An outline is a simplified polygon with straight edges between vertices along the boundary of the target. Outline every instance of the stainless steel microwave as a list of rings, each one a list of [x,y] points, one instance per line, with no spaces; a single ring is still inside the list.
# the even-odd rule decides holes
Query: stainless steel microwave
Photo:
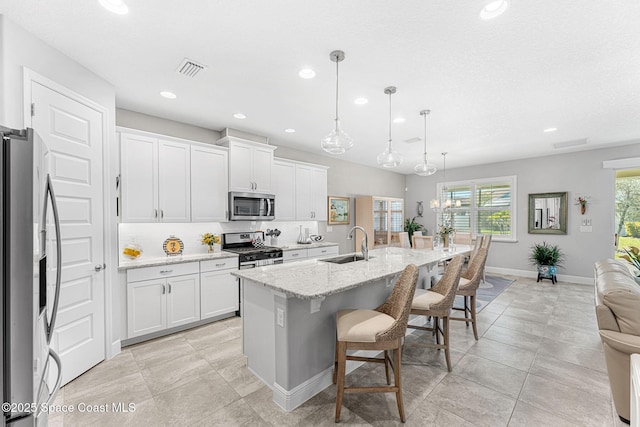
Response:
[[[248,193],[242,192],[229,192],[229,205],[230,209],[229,220],[233,221],[254,220],[275,220],[275,195],[271,194]]]

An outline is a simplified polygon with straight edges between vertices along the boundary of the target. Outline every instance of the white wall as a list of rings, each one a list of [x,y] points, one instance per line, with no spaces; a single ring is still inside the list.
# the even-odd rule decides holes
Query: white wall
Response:
[[[531,244],[544,241],[558,245],[566,254],[565,268],[560,271],[560,279],[565,275],[587,278],[592,277],[593,263],[600,259],[612,257],[614,253],[613,239],[614,229],[614,189],[615,171],[603,168],[602,161],[640,156],[640,143],[621,147],[563,154],[447,170],[447,182],[513,175],[517,176],[517,243],[493,242],[487,264],[491,267],[529,271],[535,271],[527,260]],[[568,191],[568,210],[567,235],[549,235],[527,234],[528,193],[560,192]],[[406,201],[408,210],[415,209],[417,201],[423,201],[425,208],[424,217],[417,220],[433,231],[435,224],[435,215],[429,208],[429,201],[435,197],[437,182],[443,182],[442,170],[432,177],[407,176],[407,191]],[[590,196],[589,204],[585,216],[581,215],[574,199],[579,195]],[[594,230],[590,233],[580,232],[581,219],[590,218]]]
[[[116,122],[118,126],[131,128],[195,141],[213,144],[221,137],[220,132],[153,116],[125,109],[116,108]]]

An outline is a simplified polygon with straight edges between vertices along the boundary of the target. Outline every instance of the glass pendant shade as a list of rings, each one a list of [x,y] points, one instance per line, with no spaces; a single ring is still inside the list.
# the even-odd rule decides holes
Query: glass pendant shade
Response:
[[[386,168],[391,168],[396,167],[402,164],[403,159],[401,154],[393,149],[390,145],[389,148],[377,156],[377,163]]]
[[[431,163],[428,162],[426,158],[425,159],[425,160],[414,167],[414,171],[417,175],[422,176],[429,176],[434,174],[437,170],[436,166]]]
[[[321,140],[321,148],[326,152],[333,154],[342,154],[353,147],[353,139],[346,133],[342,129],[339,119],[335,119],[335,128]]]
[[[339,94],[339,74],[338,63],[344,60],[345,56],[344,51],[336,50],[330,53],[330,60],[336,63],[336,104],[335,125],[333,130],[321,140],[321,148],[326,152],[332,154],[342,154],[353,147],[353,139],[342,130],[338,114]]]

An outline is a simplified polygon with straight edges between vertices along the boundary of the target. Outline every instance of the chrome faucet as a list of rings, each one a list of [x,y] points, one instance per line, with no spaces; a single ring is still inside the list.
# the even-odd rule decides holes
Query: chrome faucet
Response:
[[[369,260],[368,247],[368,235],[366,231],[363,227],[359,226],[354,226],[349,232],[348,236],[347,237],[348,241],[353,239],[354,231],[357,229],[361,230],[364,234],[365,236],[362,241],[361,244],[361,249],[363,256],[364,260],[367,261]]]

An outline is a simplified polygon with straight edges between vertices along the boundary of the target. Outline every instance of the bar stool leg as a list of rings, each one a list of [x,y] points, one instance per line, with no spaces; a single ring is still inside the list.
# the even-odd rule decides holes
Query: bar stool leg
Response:
[[[447,367],[449,372],[452,370],[451,365],[449,345],[449,317],[447,316],[443,318],[443,337]]]
[[[394,383],[398,390],[396,393],[397,403],[401,422],[405,423],[405,415],[403,401],[402,393],[401,376],[401,341],[399,338],[398,343],[398,348],[394,350]]]
[[[339,421],[341,411],[342,403],[344,392],[344,387],[346,364],[346,349],[347,345],[346,342],[338,341],[337,345],[338,359],[337,386],[336,410],[335,415],[335,422]]]
[[[339,357],[338,356],[338,342],[336,339],[335,350],[334,366],[333,377],[333,384],[336,384],[337,382],[338,361]]]
[[[387,385],[391,385],[390,378],[390,364],[389,351],[385,349],[384,354],[385,371],[386,377]]]
[[[476,296],[475,294],[470,297],[471,301],[471,311],[472,325],[475,339],[478,340],[477,325],[476,327],[477,322],[476,317]]]
[[[465,295],[464,298],[464,315],[465,319],[468,319],[469,306],[468,303],[468,296]],[[469,321],[465,322],[467,327],[469,326]]]

